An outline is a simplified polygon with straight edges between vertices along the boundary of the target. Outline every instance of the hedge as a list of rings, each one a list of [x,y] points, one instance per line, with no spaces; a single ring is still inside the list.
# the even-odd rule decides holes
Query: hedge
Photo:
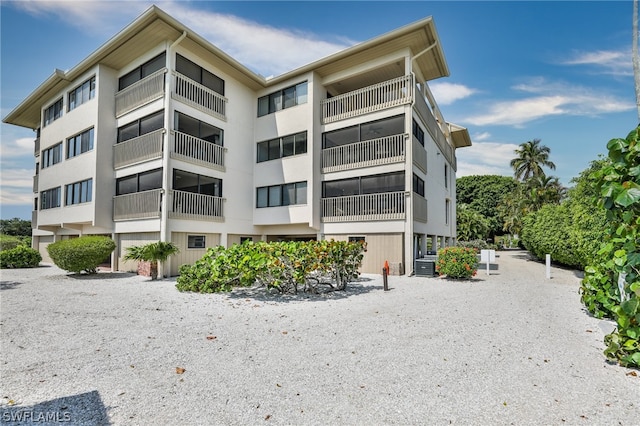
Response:
[[[99,236],[84,236],[82,237],[59,241],[48,245],[47,250],[51,258],[56,266],[67,271],[77,273],[85,272],[90,274],[97,273],[97,267],[107,259],[116,246],[114,241],[107,237]]]

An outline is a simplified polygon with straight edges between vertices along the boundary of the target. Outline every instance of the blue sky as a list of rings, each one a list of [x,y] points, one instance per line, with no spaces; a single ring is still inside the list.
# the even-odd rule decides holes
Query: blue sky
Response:
[[[508,2],[461,1],[433,2],[420,1],[402,2],[371,1],[363,2],[231,2],[175,1],[154,3],[256,72],[267,76],[281,73],[428,16],[434,18],[451,74],[430,84],[446,120],[468,127],[474,146],[458,150],[458,176],[474,174],[513,175],[508,165],[516,147],[527,140],[539,139],[551,149],[551,158],[558,168],[552,173],[565,185],[602,153],[609,138],[623,137],[638,124],[631,58],[632,30],[632,1],[587,2],[571,1]],[[1,32],[1,114],[3,118],[57,68],[65,70],[73,67],[142,13],[153,2],[139,1],[80,2],[4,1],[0,2]],[[0,186],[1,218],[31,218],[34,132],[2,123],[0,150],[1,179]]]

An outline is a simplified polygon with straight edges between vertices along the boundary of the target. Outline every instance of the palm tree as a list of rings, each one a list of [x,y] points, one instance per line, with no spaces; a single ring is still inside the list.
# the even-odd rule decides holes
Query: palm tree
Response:
[[[540,144],[541,140],[537,139],[520,144],[520,147],[514,151],[518,156],[512,160],[510,164],[514,171],[515,178],[522,181],[525,181],[534,176],[544,176],[543,166],[549,167],[550,169],[555,170],[555,164],[549,160],[550,148]]]
[[[536,211],[541,208],[544,204],[559,204],[562,199],[566,196],[566,188],[561,185],[558,178],[554,176],[548,176],[543,175],[539,176],[535,176],[527,181],[527,188],[529,189],[530,199],[529,211]]]
[[[179,248],[174,243],[158,241],[158,242],[148,244],[140,246],[135,246],[127,247],[127,252],[123,260],[144,261],[151,263],[151,277],[153,281],[158,277],[158,264],[160,261],[161,265],[167,260],[169,256],[179,253]]]

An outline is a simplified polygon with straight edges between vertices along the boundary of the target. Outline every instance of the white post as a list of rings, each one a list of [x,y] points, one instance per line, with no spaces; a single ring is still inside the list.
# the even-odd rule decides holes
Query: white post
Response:
[[[549,279],[551,278],[551,258],[550,254],[546,254],[546,278]]]

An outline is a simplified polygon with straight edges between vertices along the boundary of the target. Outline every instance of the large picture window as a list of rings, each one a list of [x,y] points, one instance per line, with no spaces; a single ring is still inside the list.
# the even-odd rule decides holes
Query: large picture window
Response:
[[[425,188],[424,184],[425,184],[424,180],[419,177],[415,174],[413,174],[413,192],[414,192],[424,197],[425,193]]]
[[[118,135],[117,144],[163,128],[164,126],[164,109],[156,112],[125,125],[118,128]]]
[[[41,192],[40,194],[41,210],[60,207],[61,203],[61,187],[58,187],[50,189]]]
[[[418,123],[415,119],[413,119],[412,126],[412,130],[413,134],[416,138],[419,143],[424,146],[424,132]]]
[[[173,189],[188,192],[213,196],[222,197],[222,180],[220,179],[188,172],[176,169],[174,169],[173,176]]]
[[[70,111],[94,98],[95,94],[96,82],[95,76],[89,79],[79,86],[69,92],[68,97],[68,111]]]
[[[392,173],[373,175],[323,182],[323,197],[327,198],[354,195],[358,195],[380,193],[401,191],[405,191],[404,172],[395,172]]]
[[[257,188],[256,195],[256,208],[296,205],[307,204],[307,181],[303,182],[287,183],[285,184],[261,187]]]
[[[257,143],[257,162],[262,162],[279,158],[302,154],[307,152],[307,132],[305,131],[296,134]]]
[[[224,80],[179,54],[176,54],[176,71],[181,74],[202,85],[224,96],[225,88],[225,84]]]
[[[120,178],[116,180],[116,195],[122,195],[132,193],[141,192],[149,190],[157,189],[162,187],[162,168],[152,170]]]
[[[49,148],[42,151],[42,155],[41,166],[42,169],[49,167],[62,161],[62,142],[59,143]]]
[[[201,121],[182,113],[176,111],[175,116],[175,130],[192,136],[218,145],[223,146],[223,131],[220,129],[210,124]]]
[[[323,134],[322,148],[325,149],[340,146],[357,142],[380,138],[404,133],[404,115],[400,115],[383,119],[344,128],[329,132]]]
[[[261,97],[258,100],[258,117],[273,113],[281,110],[305,103],[307,102],[308,94],[307,81],[283,89]]]
[[[60,98],[50,106],[45,109],[43,116],[43,127],[48,125],[62,116],[63,106],[63,98]]]
[[[71,205],[84,203],[92,201],[92,179],[88,179],[86,180],[66,185],[65,188],[65,205]]]
[[[127,87],[164,68],[166,64],[166,53],[162,51],[162,53],[119,78],[119,90],[123,90]]]
[[[68,139],[67,140],[67,153],[66,155],[67,159],[77,156],[88,151],[92,150],[94,146],[94,129],[92,128]]]

